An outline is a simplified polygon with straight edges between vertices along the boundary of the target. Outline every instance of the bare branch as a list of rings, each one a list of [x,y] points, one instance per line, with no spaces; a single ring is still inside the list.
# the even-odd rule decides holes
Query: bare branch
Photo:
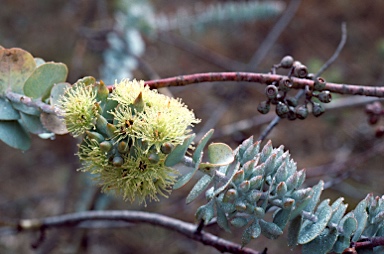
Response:
[[[173,77],[155,80],[146,81],[145,84],[150,86],[152,88],[158,88],[176,86],[183,86],[191,84],[207,82],[214,82],[221,81],[219,82],[234,81],[251,82],[263,84],[269,84],[276,82],[286,76],[273,74],[265,74],[245,72],[212,72],[210,73],[200,73]],[[362,95],[376,97],[384,97],[384,86],[377,87],[375,86],[364,86],[347,84],[327,83],[325,90],[328,90],[333,93],[355,95]],[[308,79],[292,78],[293,84],[292,88],[297,89],[304,89],[306,86],[313,87],[314,81]]]
[[[204,231],[196,232],[197,225],[179,220],[159,214],[136,211],[128,211],[117,210],[113,211],[89,211],[62,215],[37,219],[24,219],[19,221],[15,226],[18,230],[23,231],[29,230],[38,231],[42,229],[45,229],[61,227],[73,227],[87,221],[121,221],[133,223],[146,223],[162,227],[179,233],[194,240],[213,247],[222,252],[253,254],[260,254],[260,252],[247,248],[243,248],[239,245],[223,239]]]

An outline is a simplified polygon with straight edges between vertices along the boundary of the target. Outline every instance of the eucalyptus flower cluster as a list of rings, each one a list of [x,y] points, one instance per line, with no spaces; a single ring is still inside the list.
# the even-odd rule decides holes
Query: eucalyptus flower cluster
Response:
[[[59,102],[67,128],[75,136],[84,136],[79,148],[78,155],[83,164],[81,170],[95,175],[95,179],[102,185],[103,191],[113,191],[132,202],[136,199],[141,203],[147,199],[152,200],[158,200],[159,195],[165,196],[169,193],[177,175],[177,171],[166,165],[165,161],[174,148],[183,143],[190,133],[190,127],[199,122],[195,117],[193,112],[186,107],[180,100],[168,97],[157,92],[144,85],[144,81],[124,80],[116,84],[111,93],[103,82],[97,82],[90,76],[79,81],[67,90]]]

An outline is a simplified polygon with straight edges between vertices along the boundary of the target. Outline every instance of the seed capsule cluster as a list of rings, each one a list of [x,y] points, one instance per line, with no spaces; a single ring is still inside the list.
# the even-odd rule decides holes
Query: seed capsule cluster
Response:
[[[102,185],[104,191],[112,191],[123,196],[125,200],[144,202],[146,198],[158,201],[158,195],[166,196],[175,181],[177,171],[165,165],[166,158],[172,152],[174,147],[182,143],[189,133],[189,128],[199,121],[189,109],[179,100],[167,97],[145,86],[143,81],[135,81],[124,80],[116,85],[111,93],[103,82],[97,82],[92,78],[87,78],[79,81],[67,91],[61,100],[61,108],[63,109],[65,122],[72,134],[76,136],[83,135],[83,140],[79,147],[78,155],[83,163],[82,171],[86,171],[95,175],[95,179]]]
[[[324,108],[322,103],[329,103],[333,97],[329,91],[325,90],[326,86],[326,82],[323,78],[319,77],[314,80],[314,84],[311,88],[307,87],[306,90],[306,96],[303,104],[299,105],[298,99],[296,97],[288,96],[288,93],[291,89],[293,85],[292,77],[313,79],[313,74],[308,73],[307,67],[300,62],[295,60],[290,56],[285,56],[280,62],[280,63],[273,66],[271,73],[276,74],[276,70],[280,68],[287,69],[289,74],[285,77],[281,78],[278,82],[274,82],[266,87],[265,93],[267,100],[259,102],[257,109],[261,114],[266,114],[271,110],[271,105],[275,105],[275,111],[278,116],[284,118],[291,120],[299,119],[303,120],[309,115],[308,105],[311,105],[312,109],[312,114],[317,117],[324,113]]]
[[[379,122],[381,117],[384,116],[384,109],[381,103],[377,101],[367,105],[365,111],[368,116],[368,121],[370,125],[375,125]],[[384,135],[384,125],[379,125],[376,129],[376,137],[383,137]]]

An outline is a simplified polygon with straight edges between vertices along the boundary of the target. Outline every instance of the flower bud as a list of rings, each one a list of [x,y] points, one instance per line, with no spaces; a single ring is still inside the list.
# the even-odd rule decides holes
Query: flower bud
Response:
[[[150,155],[149,153],[148,159],[151,163],[155,164],[159,162],[160,160],[160,158],[158,154],[156,153],[151,153]]]
[[[99,143],[103,141],[104,141],[104,136],[101,134],[97,132],[87,131],[86,130],[86,134],[89,139],[93,139]]]
[[[124,141],[120,141],[118,144],[117,148],[119,153],[123,154],[128,152],[130,147],[129,148],[129,144],[128,143]]]
[[[96,82],[96,84],[94,84],[94,89],[96,89],[96,100],[99,101],[106,101],[107,98],[109,94],[109,91],[107,87],[103,81],[101,79],[100,82]]]
[[[124,162],[123,158],[122,158],[119,156],[115,156],[112,161],[112,164],[116,167],[120,167],[122,166]]]
[[[174,147],[175,146],[171,143],[167,142],[163,144],[160,149],[163,154],[167,154],[171,153]]]
[[[112,143],[109,141],[104,141],[100,143],[99,146],[101,150],[102,151],[106,153],[109,153],[107,152],[111,151],[112,147]]]
[[[143,92],[140,92],[137,98],[134,100],[133,105],[136,110],[136,112],[142,112],[144,108],[144,104],[145,104],[143,100],[142,93]]]
[[[107,134],[109,138],[113,138],[116,134],[117,129],[113,124],[107,123],[106,128],[106,134]]]
[[[237,195],[238,195],[236,190],[234,189],[229,189],[225,194],[223,198],[223,202],[232,202],[236,199]]]

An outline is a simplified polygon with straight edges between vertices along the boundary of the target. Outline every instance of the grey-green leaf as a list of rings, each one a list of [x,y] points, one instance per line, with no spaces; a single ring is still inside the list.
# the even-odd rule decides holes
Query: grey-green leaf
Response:
[[[0,121],[0,140],[1,140],[8,145],[14,148],[22,150],[26,150],[30,148],[31,142],[30,136],[28,134],[21,126],[17,121]]]
[[[176,146],[172,151],[167,157],[164,163],[164,165],[168,167],[172,167],[179,163],[183,158],[189,146],[192,142],[195,136],[195,134],[193,134],[188,137],[187,137],[183,143],[183,144]]]
[[[319,201],[322,190],[323,190],[324,182],[320,180],[319,183],[312,188],[313,192],[312,198],[311,199],[307,206],[304,210],[308,212],[313,212],[316,206]]]
[[[65,82],[61,82],[61,83],[54,84],[51,90],[50,97],[50,104],[53,105],[59,105],[59,101],[61,97],[71,85],[69,83]]]
[[[18,111],[23,112],[27,114],[32,115],[39,116],[41,112],[37,109],[33,107],[30,107],[26,105],[21,103],[11,102],[13,107],[14,108]]]
[[[178,178],[176,183],[173,185],[173,189],[178,189],[185,185],[195,174],[198,170],[199,168],[199,164],[200,164],[202,159],[202,155],[199,157],[199,161],[196,162],[195,165],[194,169],[186,174]],[[203,152],[201,152],[202,153],[203,155]]]
[[[327,228],[325,228],[323,232],[317,237],[312,241],[302,246],[302,253],[305,254],[325,254],[332,250],[332,248],[337,239],[337,230],[331,230],[331,231]]]
[[[218,225],[226,231],[229,232],[231,232],[229,226],[228,220],[223,208],[218,200],[214,200],[216,201],[217,221]]]
[[[302,216],[300,215],[291,220],[291,221],[288,228],[288,245],[291,246],[296,246],[298,242],[299,234],[302,223]]]
[[[12,105],[7,99],[3,98],[0,97],[0,120],[16,120],[20,118],[18,111],[13,108]]]
[[[194,186],[190,192],[186,199],[186,202],[187,204],[191,202],[195,199],[206,189],[213,179],[214,178],[208,175],[204,175]]]
[[[200,168],[213,167],[215,167],[227,165],[233,162],[234,160],[234,155],[232,150],[227,144],[221,143],[213,143],[208,146],[208,152],[207,150],[209,162],[201,163],[200,164]]]
[[[352,239],[352,241],[358,241],[360,237],[366,226],[368,218],[368,215],[366,211],[367,204],[367,200],[368,196],[366,198],[359,202],[359,204],[358,204],[353,212],[356,219],[358,223],[357,228],[354,235]]]
[[[0,51],[0,95],[3,95],[7,89],[8,89],[14,92],[22,94],[23,92],[23,86],[25,82],[30,75],[36,68],[36,64],[32,55],[28,52],[19,48],[13,48],[9,49],[1,48]]]
[[[49,131],[45,129],[40,120],[40,117],[32,115],[29,115],[22,112],[20,112],[21,118],[20,124],[21,124],[30,132],[34,134],[39,134],[48,132]]]
[[[193,157],[192,157],[194,162],[197,162],[201,156],[204,148],[211,137],[213,135],[214,131],[215,130],[211,129],[205,134],[199,142],[194,152]]]
[[[66,81],[68,70],[65,64],[61,63],[56,63],[50,62],[41,65],[37,68],[33,72],[26,81],[24,85],[24,94],[30,97],[35,99],[43,97],[43,98],[48,96],[51,89],[54,84]]]
[[[242,237],[241,245],[244,246],[249,243],[251,239],[255,239],[256,238],[260,235],[261,231],[261,228],[259,224],[259,220],[254,220],[244,231]]]
[[[317,219],[316,223],[309,220],[304,221],[303,225],[300,231],[298,241],[299,244],[305,244],[311,241],[317,237],[323,231],[330,219],[332,215],[332,209],[329,205],[329,200],[324,200],[319,206],[316,212]]]
[[[212,219],[214,216],[214,200],[211,200],[211,201],[204,205],[198,208],[195,215],[196,220],[200,221],[203,220],[204,222],[204,224],[208,224]]]
[[[270,239],[275,239],[282,235],[283,233],[282,229],[276,224],[272,222],[268,222],[262,219],[260,219],[259,222],[261,229],[261,233],[265,236]]]

